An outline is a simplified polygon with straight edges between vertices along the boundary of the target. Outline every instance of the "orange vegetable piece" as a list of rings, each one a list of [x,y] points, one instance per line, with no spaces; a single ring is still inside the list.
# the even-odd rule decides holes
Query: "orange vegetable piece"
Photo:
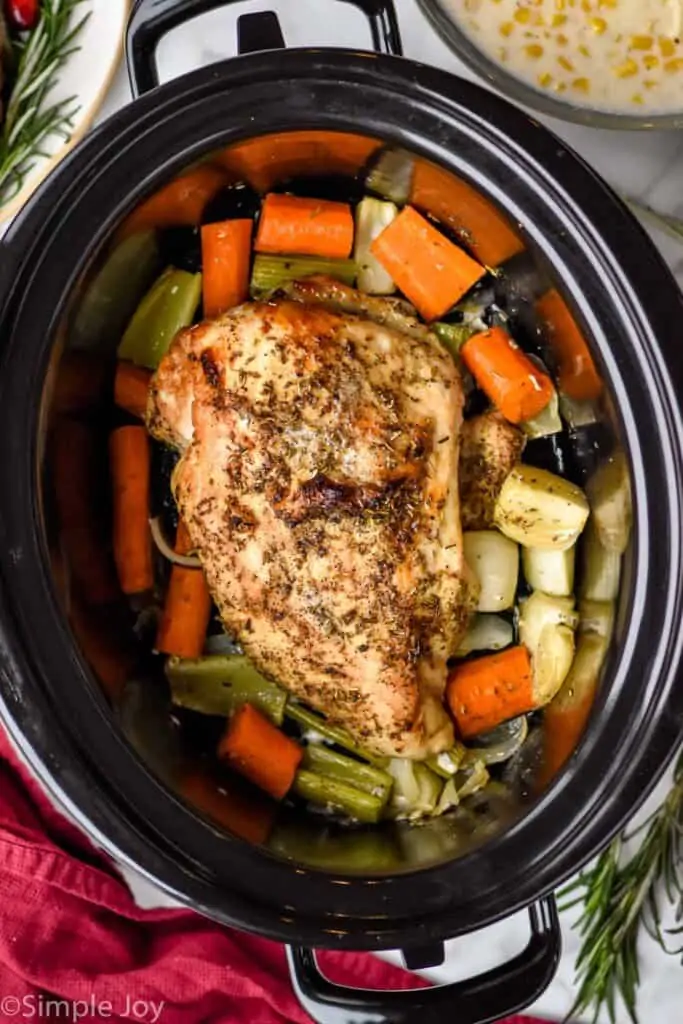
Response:
[[[304,175],[336,174],[355,175],[363,170],[371,154],[382,146],[378,140],[346,132],[331,132],[316,130],[306,130],[275,133],[246,140],[223,150],[214,157],[236,181],[247,181],[257,192],[266,193],[278,182]]]
[[[203,304],[205,317],[215,317],[244,301],[248,297],[251,254],[251,242],[253,223],[251,219],[237,219],[202,226],[201,233],[203,282]]]
[[[119,240],[144,230],[176,226],[194,226],[199,224],[206,205],[220,189],[227,184],[226,174],[223,170],[210,164],[202,164],[176,178],[138,206],[123,223],[117,234]]]
[[[244,704],[233,715],[218,748],[219,757],[227,759],[233,768],[276,799],[282,799],[291,787],[303,755],[303,749],[283,733],[250,704]]]
[[[258,253],[311,255],[326,258],[348,258],[351,252],[354,238],[354,222],[350,206],[343,203],[271,193],[263,200],[255,246]]]
[[[148,394],[152,375],[150,371],[126,361],[120,361],[117,365],[114,384],[114,400],[116,405],[140,419],[144,419],[146,414]]]
[[[135,594],[153,587],[152,543],[149,522],[150,474],[150,456],[147,432],[143,426],[124,426],[113,431],[109,438],[110,466],[113,490],[113,542],[114,558],[121,588],[125,594]]]
[[[542,786],[551,780],[560,770],[575,750],[586,726],[594,702],[596,689],[584,694],[574,702],[565,706],[551,704],[545,709],[543,717],[543,763],[538,783]]]
[[[103,400],[108,372],[107,362],[98,355],[82,351],[69,351],[64,353],[56,371],[55,388],[53,407],[56,412],[69,414],[84,412],[98,405]]]
[[[69,622],[82,653],[108,697],[114,702],[119,698],[126,683],[131,676],[139,655],[129,633],[128,609],[116,604],[93,606],[77,595],[73,595],[69,612]]]
[[[456,665],[449,674],[446,691],[447,701],[461,737],[466,740],[475,735],[489,731],[504,721],[533,710],[536,705],[534,693],[530,658],[526,647],[519,645],[500,652]]]
[[[505,217],[489,199],[459,177],[422,159],[418,159],[415,164],[410,203],[423,209],[439,221],[453,229],[482,264],[491,267],[496,267],[524,250],[523,240],[512,228]]]
[[[202,568],[173,565],[165,600],[164,609],[157,633],[155,648],[160,652],[186,658],[198,658],[203,650],[211,612],[212,600]],[[192,548],[191,540],[184,524],[180,521],[177,529],[175,549],[178,554],[188,554]]]
[[[102,461],[94,428],[83,421],[63,417],[57,419],[51,439],[50,462],[59,526],[59,540],[68,565],[72,583],[88,603],[94,605],[107,604],[121,596],[109,547],[109,526],[94,496],[101,493],[104,480],[101,474]]]
[[[481,388],[506,419],[514,423],[519,423],[534,417],[546,407],[553,395],[553,385],[548,375],[539,370],[502,327],[493,327],[468,339],[460,349],[461,357]]]
[[[182,780],[180,790],[183,797],[209,817],[234,834],[252,843],[262,844],[266,842],[272,827],[277,807],[263,797],[258,801],[254,799],[254,795],[239,792],[236,785],[230,785],[228,779],[221,779],[220,784],[209,776],[196,771]]]
[[[570,674],[551,702],[544,708],[542,726],[543,748],[543,759],[537,782],[542,789],[560,770],[575,750],[585,730],[599,687],[599,673],[580,672]],[[580,658],[582,645],[596,639],[589,636],[579,638],[576,657]]]
[[[550,289],[536,303],[536,311],[546,329],[551,343],[557,356],[559,367],[558,380],[561,391],[570,398],[579,401],[592,401],[599,397],[604,387],[584,338],[572,314],[556,289]]]
[[[404,295],[412,302],[425,320],[431,321],[445,314],[486,272],[483,267],[447,238],[413,208],[407,205],[372,243],[371,252],[388,272]]]

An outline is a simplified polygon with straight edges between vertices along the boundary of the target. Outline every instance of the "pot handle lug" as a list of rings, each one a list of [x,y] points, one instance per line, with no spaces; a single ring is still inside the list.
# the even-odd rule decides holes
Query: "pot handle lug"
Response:
[[[126,57],[131,88],[135,98],[159,86],[156,62],[156,50],[160,41],[167,33],[194,18],[209,11],[243,0],[137,0],[129,19],[126,31]],[[393,0],[339,0],[358,8],[367,18],[370,24],[374,51],[402,56],[402,45]],[[279,27],[276,15],[268,10],[269,0],[263,0],[264,13],[270,15],[271,29],[261,40],[261,49],[275,48],[279,43],[272,41],[272,29],[279,35]],[[254,47],[251,41],[246,48],[250,52]],[[263,14],[252,15],[260,20]]]
[[[350,988],[330,982],[320,971],[313,950],[301,947],[287,947],[287,957],[294,990],[304,1009],[317,1024],[411,1024],[418,1019],[421,1024],[442,1024],[446,1020],[457,1020],[458,1024],[487,1024],[523,1010],[543,993],[556,972],[561,950],[561,932],[555,899],[550,895],[529,907],[531,934],[527,947],[509,962],[472,978],[446,985],[403,991],[382,991]]]

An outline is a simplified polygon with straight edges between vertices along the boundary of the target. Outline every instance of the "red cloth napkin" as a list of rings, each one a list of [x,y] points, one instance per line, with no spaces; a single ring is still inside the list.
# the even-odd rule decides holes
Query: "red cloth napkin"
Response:
[[[58,813],[17,758],[4,733],[0,729],[0,1021],[140,1021],[173,1024],[311,1024],[290,989],[282,945],[226,929],[193,912],[182,910],[141,911],[111,862],[92,847],[82,834]],[[334,980],[356,986],[405,989],[420,983],[415,976],[359,952],[321,953],[320,964]],[[543,1024],[530,1018],[513,1017],[505,1024]]]

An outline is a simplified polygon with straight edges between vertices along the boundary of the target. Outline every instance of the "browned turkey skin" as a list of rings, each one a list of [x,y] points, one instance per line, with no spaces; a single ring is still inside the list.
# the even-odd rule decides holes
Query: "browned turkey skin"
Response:
[[[226,627],[262,672],[351,732],[356,741],[375,754],[418,758],[447,749],[453,742],[453,726],[442,704],[447,658],[454,652],[476,602],[476,587],[464,561],[458,487],[458,464],[463,401],[462,384],[453,360],[426,328],[402,329],[401,312],[382,319],[356,291],[324,281],[308,281],[297,298],[245,304],[216,319],[181,332],[160,365],[149,392],[148,425],[152,435],[183,450],[173,481],[174,493]]]

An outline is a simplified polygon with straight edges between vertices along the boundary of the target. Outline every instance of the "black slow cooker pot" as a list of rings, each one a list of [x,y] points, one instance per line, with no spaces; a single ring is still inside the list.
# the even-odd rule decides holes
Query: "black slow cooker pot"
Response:
[[[0,249],[0,526],[1,704],[2,721],[46,787],[102,847],[183,902],[221,922],[287,942],[295,986],[306,1008],[318,1021],[443,1021],[447,1013],[463,1024],[493,1020],[532,1002],[551,979],[561,949],[558,922],[551,892],[613,836],[661,775],[681,735],[683,708],[681,677],[683,432],[680,339],[683,305],[678,289],[650,241],[607,186],[551,133],[495,96],[448,74],[401,59],[395,15],[386,3],[356,0],[370,19],[377,54],[329,50],[276,50],[239,57],[157,88],[153,52],[161,35],[187,18],[219,5],[215,0],[143,0],[135,6],[127,37],[133,88],[146,94],[90,135],[43,185],[13,224]],[[234,836],[192,806],[178,786],[173,758],[182,756],[162,699],[140,686],[123,710],[107,701],[107,680],[86,628],[92,609],[81,609],[78,624],[65,596],[64,574],[55,553],[54,466],[49,465],[50,433],[64,390],[73,325],[85,289],[122,219],[161,184],[209,152],[238,152],[258,137],[262,172],[277,176],[278,154],[305,154],[311,173],[330,173],[330,137],[347,175],[355,153],[389,145],[409,152],[417,163],[469,188],[517,233],[517,259],[528,259],[559,289],[585,334],[607,385],[614,426],[630,462],[635,511],[634,537],[625,561],[615,640],[588,728],[578,750],[555,780],[501,824],[494,818],[481,833],[468,836],[444,819],[419,828],[390,826],[346,834],[287,810],[278,846]],[[403,949],[408,967],[439,963],[444,939],[474,931],[523,907],[530,907],[531,936],[527,948],[510,962],[473,980],[413,993],[368,993],[340,989],[320,976],[309,948]],[[282,41],[274,15],[240,20],[242,48],[277,47]],[[112,606],[105,621],[123,648],[131,641],[128,620]],[[93,427],[93,445],[104,444],[100,406],[79,422]],[[113,308],[102,319],[104,343]]]

